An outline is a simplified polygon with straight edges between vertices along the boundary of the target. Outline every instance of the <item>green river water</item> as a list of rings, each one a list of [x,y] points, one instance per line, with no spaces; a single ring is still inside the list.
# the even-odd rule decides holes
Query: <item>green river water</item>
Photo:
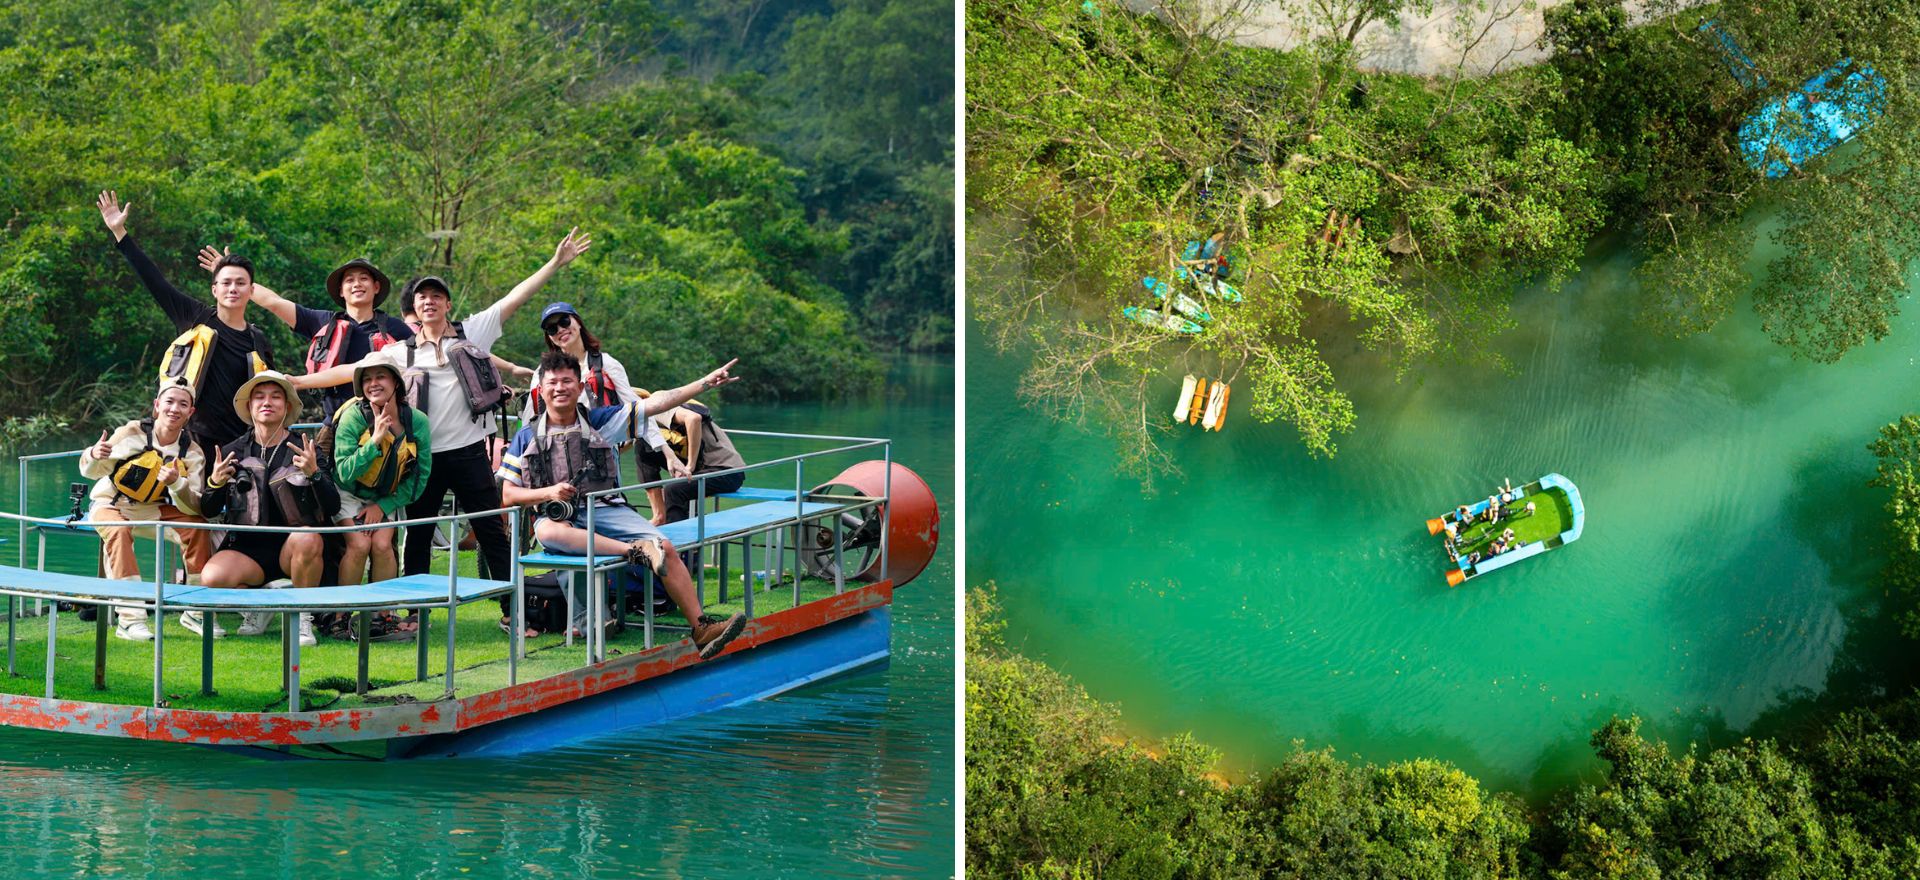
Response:
[[[951,875],[954,856],[954,565],[951,545],[942,546],[927,571],[895,595],[891,663],[762,702],[525,757],[391,763],[273,762],[194,748],[0,729],[0,876],[13,877],[591,877],[918,877]],[[950,360],[897,362],[884,398],[846,403],[728,404],[718,413],[728,427],[894,438],[894,458],[926,478],[940,500],[944,530],[952,541],[954,371]],[[63,506],[68,474],[49,470],[33,479],[36,513]],[[51,568],[92,570],[91,546],[62,540],[51,557]],[[750,461],[798,451],[743,437],[737,443]],[[15,498],[15,478],[10,467],[0,478],[0,498]],[[34,449],[76,448],[94,433]],[[810,484],[833,474],[807,472]]]
[[[992,353],[971,329],[968,399],[969,584],[997,582],[1012,645],[1075,677],[1095,697],[1119,703],[1128,726],[1149,737],[1189,731],[1225,752],[1229,771],[1272,766],[1299,742],[1378,762],[1424,756],[1447,758],[1492,786],[1537,795],[1598,772],[1586,738],[1611,715],[1637,713],[1660,738],[1708,744],[1793,723],[1813,701],[1876,693],[1885,670],[1911,664],[1879,614],[1885,491],[1865,488],[1875,461],[1865,448],[1879,427],[1920,406],[1912,303],[1888,340],[1856,350],[1835,366],[1796,361],[1762,334],[1747,302],[1711,333],[1682,341],[1652,339],[1634,325],[1630,257],[1602,250],[1561,291],[1521,290],[1515,298],[1518,329],[1487,341],[1512,359],[1513,375],[1455,368],[1395,380],[1376,357],[1340,351],[1332,359],[1359,417],[1332,460],[1309,458],[1291,428],[1251,421],[1240,385],[1224,432],[1182,428],[1169,441],[1186,476],[1145,497],[1137,481],[1114,474],[1110,440],[1023,409],[1012,396],[1024,358]],[[1584,537],[1564,548],[1449,589],[1441,576],[1447,558],[1422,523],[1510,478],[1516,486],[1554,471],[1580,486],[1588,515]],[[1217,375],[1217,363],[1169,363],[1156,406],[1171,414],[1183,372]]]

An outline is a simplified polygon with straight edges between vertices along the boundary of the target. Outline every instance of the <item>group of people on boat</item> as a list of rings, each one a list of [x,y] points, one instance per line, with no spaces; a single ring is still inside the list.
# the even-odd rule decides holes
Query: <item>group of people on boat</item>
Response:
[[[1460,561],[1463,538],[1471,527],[1484,522],[1487,528],[1481,535],[1492,535],[1483,549],[1470,551],[1466,554],[1468,564],[1476,564],[1483,559],[1511,551],[1519,546],[1514,529],[1509,527],[1496,534],[1492,531],[1502,522],[1520,516],[1530,516],[1536,512],[1535,502],[1527,502],[1516,512],[1513,505],[1523,496],[1514,490],[1509,481],[1498,487],[1483,505],[1458,505],[1454,511],[1442,518],[1442,527],[1445,533],[1444,544],[1450,560]]]
[[[97,207],[120,252],[179,334],[165,351],[150,415],[104,431],[80,456],[80,473],[95,481],[89,498],[108,578],[140,579],[133,528],[109,522],[217,523],[240,528],[168,528],[189,576],[211,587],[263,587],[283,578],[299,587],[358,584],[429,571],[435,523],[408,526],[400,555],[393,527],[324,535],[285,528],[367,524],[438,516],[449,492],[465,512],[536,504],[535,538],[558,553],[585,553],[589,542],[581,496],[622,486],[619,451],[632,446],[643,482],[670,474],[681,482],[647,490],[652,514],[645,517],[616,492],[593,496],[594,553],[626,556],[633,568],[651,571],[683,613],[702,657],[715,655],[744,629],[744,616],[705,616],[689,569],[658,526],[689,517],[693,475],[739,468],[745,463],[695,394],[737,381],[731,362],[686,385],[651,393],[635,387],[570,304],[551,302],[539,316],[546,349],[531,371],[491,354],[507,320],[593,242],[571,230],[539,269],[487,307],[454,321],[451,284],[438,274],[413,277],[400,288],[401,319],[381,311],[392,287],[389,277],[367,259],[347,260],[324,280],[333,310],[303,306],[257,282],[251,261],[224,250],[204,249],[199,263],[212,274],[212,307],[175,288],[127,232],[130,208],[106,190]],[[267,336],[246,318],[249,304],[263,308],[309,342],[302,375],[278,372]],[[513,549],[503,516],[471,518],[482,578],[507,579]],[[520,412],[524,425],[507,443],[495,438],[513,398],[502,371],[533,381]],[[306,389],[319,390],[325,414],[322,430],[303,438],[292,431]],[[116,635],[132,641],[153,638],[145,610],[118,607]],[[414,622],[385,614],[370,625],[373,640],[411,639]],[[194,633],[225,637],[219,623],[188,610],[180,622]],[[737,471],[705,482],[708,495],[739,489],[745,476]],[[271,620],[265,613],[243,615],[239,635],[264,635]],[[345,614],[318,622],[329,636],[354,637]],[[317,644],[313,615],[301,614],[298,637],[302,645]]]

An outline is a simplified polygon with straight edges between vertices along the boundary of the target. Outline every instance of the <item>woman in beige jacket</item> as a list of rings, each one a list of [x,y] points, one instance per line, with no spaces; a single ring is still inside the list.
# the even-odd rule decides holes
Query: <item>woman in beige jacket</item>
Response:
[[[192,387],[178,379],[160,386],[149,418],[131,421],[110,433],[103,431],[100,441],[83,451],[78,464],[81,474],[96,481],[90,494],[93,504],[87,518],[97,523],[123,521],[207,522],[199,513],[199,497],[206,473],[203,453],[185,428],[195,408]],[[151,527],[97,526],[108,578],[142,580],[134,548],[135,529],[151,538]],[[196,575],[211,555],[210,533],[202,529],[169,529],[166,536],[180,546],[188,573]],[[144,609],[119,607],[116,635],[124,639],[144,641],[153,638]],[[199,624],[198,612],[184,612],[182,622],[193,629]]]

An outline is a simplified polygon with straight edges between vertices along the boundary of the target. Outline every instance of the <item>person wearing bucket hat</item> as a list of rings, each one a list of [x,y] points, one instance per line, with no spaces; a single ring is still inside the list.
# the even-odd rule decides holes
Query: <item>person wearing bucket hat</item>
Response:
[[[334,412],[319,433],[321,464],[341,491],[341,507],[336,516],[339,525],[375,523],[399,518],[425,488],[432,465],[430,425],[425,415],[401,399],[402,378],[398,370],[383,361],[364,361],[356,367],[353,388],[357,395]],[[358,584],[370,564],[372,581],[388,580],[399,575],[393,528],[347,534],[339,566],[338,584]],[[383,638],[396,631],[389,615],[382,615],[375,623],[375,638]],[[332,635],[347,637],[344,620],[323,621],[322,629]]]
[[[241,255],[226,254],[212,268],[214,306],[196,300],[177,289],[128,234],[126,225],[133,203],[121,204],[114,190],[101,191],[96,203],[118,249],[179,334],[163,353],[160,373],[163,378],[185,377],[198,401],[224,401],[247,378],[274,365],[271,344],[259,327],[247,321],[246,311],[253,284],[253,265]],[[223,405],[196,406],[187,426],[210,460],[219,446],[247,432],[247,425]]]
[[[82,452],[79,462],[80,474],[96,481],[90,495],[92,506],[87,518],[96,523],[107,578],[141,580],[134,542],[137,533],[151,538],[151,527],[108,526],[106,522],[152,521],[204,523],[199,504],[205,470],[205,456],[186,428],[195,406],[191,384],[177,378],[160,384],[149,417],[130,421]],[[211,554],[211,532],[205,529],[183,528],[167,530],[167,537],[179,546],[188,575],[197,576]],[[121,639],[143,641],[152,639],[146,610],[119,606],[116,634]],[[183,624],[197,619],[188,612],[183,614]]]
[[[337,267],[326,277],[325,290],[338,308],[332,311],[300,305],[255,280],[251,301],[277,316],[309,343],[303,367],[307,373],[319,372],[338,365],[359,363],[369,353],[412,337],[414,331],[402,320],[380,310],[392,291],[391,279],[366,258],[354,258]],[[322,406],[325,413],[335,412],[352,394],[343,386],[322,391]],[[225,253],[207,245],[199,253],[200,266],[211,269]]]
[[[558,243],[551,259],[501,298],[462,321],[451,321],[451,288],[445,279],[432,275],[410,282],[405,290],[421,323],[414,338],[370,354],[368,360],[393,365],[408,380],[407,398],[427,414],[434,463],[422,495],[406,510],[409,519],[436,515],[450,490],[461,510],[478,511],[500,507],[500,490],[494,480],[491,435],[496,432],[497,418],[492,410],[473,411],[468,383],[474,379],[472,354],[488,357],[507,320],[555,275],[591,246],[591,239],[575,228]],[[498,517],[481,517],[471,522],[480,550],[482,577],[506,578],[511,552],[504,522]],[[426,573],[431,562],[433,523],[410,527],[405,544],[403,570],[408,574]],[[352,368],[342,366],[296,378],[297,388],[322,388],[344,384],[352,379]],[[497,374],[492,377],[496,394],[499,388]]]
[[[250,379],[235,392],[231,405],[251,427],[248,433],[221,447],[220,457],[210,464],[201,502],[202,515],[236,525],[285,527],[329,525],[339,505],[339,492],[318,466],[319,457],[312,438],[298,439],[289,431],[298,403],[292,379],[276,371],[266,371]],[[202,571],[202,583],[211,587],[258,587],[285,576],[298,588],[320,584],[324,543],[319,533],[228,531]],[[247,614],[239,631],[243,636],[265,633],[268,614]],[[310,613],[300,615],[300,644],[315,644]]]

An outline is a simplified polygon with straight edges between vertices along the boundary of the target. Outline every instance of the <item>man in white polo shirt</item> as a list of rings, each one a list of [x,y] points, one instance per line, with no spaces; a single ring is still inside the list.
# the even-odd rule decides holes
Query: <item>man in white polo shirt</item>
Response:
[[[363,364],[384,361],[409,378],[409,392],[425,394],[425,405],[418,407],[430,420],[433,467],[422,495],[405,510],[408,519],[437,515],[449,489],[464,512],[502,507],[488,442],[496,429],[495,412],[473,413],[453,362],[458,346],[469,346],[485,359],[502,333],[503,324],[559,271],[591,246],[591,239],[574,229],[557,245],[553,258],[495,303],[459,322],[450,321],[450,287],[444,279],[433,275],[410,281],[401,296],[410,302],[421,325],[413,338],[369,354]],[[484,517],[470,521],[480,548],[480,576],[503,579],[508,575],[511,550],[504,523],[497,517]],[[409,527],[403,562],[404,574],[426,573],[430,567],[432,524]],[[325,388],[351,381],[354,368],[350,364],[294,379],[299,388]]]

